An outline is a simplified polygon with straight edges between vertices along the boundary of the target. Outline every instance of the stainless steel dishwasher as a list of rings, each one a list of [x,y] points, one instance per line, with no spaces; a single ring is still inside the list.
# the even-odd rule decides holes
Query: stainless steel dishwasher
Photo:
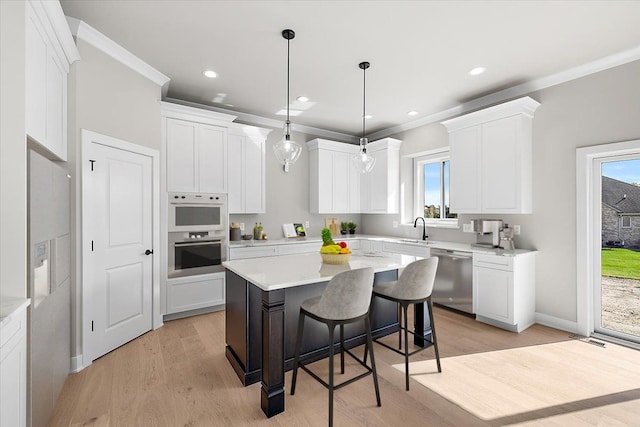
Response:
[[[439,249],[431,249],[431,256],[437,256],[439,259],[432,297],[432,301],[437,304],[467,313],[473,313],[473,307],[472,300],[473,296],[472,283],[472,253],[468,252]]]

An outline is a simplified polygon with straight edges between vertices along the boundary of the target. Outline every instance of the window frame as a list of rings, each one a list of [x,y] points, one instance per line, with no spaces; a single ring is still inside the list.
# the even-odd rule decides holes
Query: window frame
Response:
[[[424,165],[431,163],[440,163],[441,186],[440,191],[440,214],[443,215],[446,211],[444,201],[444,161],[450,161],[449,148],[444,149],[424,154],[413,158],[414,199],[414,218],[419,217],[423,218],[428,226],[437,227],[458,228],[458,218],[428,218],[424,217]],[[451,170],[451,166],[449,162],[449,175]],[[449,204],[451,198],[449,193]],[[450,184],[450,175],[449,177],[449,186]]]
[[[620,222],[621,228],[625,229],[629,229],[632,228],[631,221],[631,216],[629,215],[621,215],[620,218]],[[628,225],[625,225],[625,219],[628,219]]]

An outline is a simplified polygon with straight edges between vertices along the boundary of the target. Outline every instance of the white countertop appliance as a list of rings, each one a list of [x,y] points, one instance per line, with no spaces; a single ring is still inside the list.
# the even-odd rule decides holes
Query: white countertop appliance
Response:
[[[489,247],[496,248],[500,247],[500,232],[503,228],[503,220],[476,219],[472,220],[474,232],[480,235],[487,235],[491,234],[491,243],[487,242],[477,242],[474,246],[485,247]]]

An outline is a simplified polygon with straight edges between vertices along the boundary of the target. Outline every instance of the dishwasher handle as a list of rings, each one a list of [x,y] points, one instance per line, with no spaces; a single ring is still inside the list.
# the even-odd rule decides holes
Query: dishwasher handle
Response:
[[[431,256],[446,257],[454,259],[472,259],[472,253],[441,249],[431,249]]]

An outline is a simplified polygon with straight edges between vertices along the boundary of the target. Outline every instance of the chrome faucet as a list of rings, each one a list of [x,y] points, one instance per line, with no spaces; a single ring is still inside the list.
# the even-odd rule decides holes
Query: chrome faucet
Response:
[[[414,222],[414,228],[418,228],[417,227],[418,220],[422,220],[423,226],[422,240],[426,240],[428,237],[428,235],[426,233],[426,224],[424,218],[425,217],[417,217]]]

